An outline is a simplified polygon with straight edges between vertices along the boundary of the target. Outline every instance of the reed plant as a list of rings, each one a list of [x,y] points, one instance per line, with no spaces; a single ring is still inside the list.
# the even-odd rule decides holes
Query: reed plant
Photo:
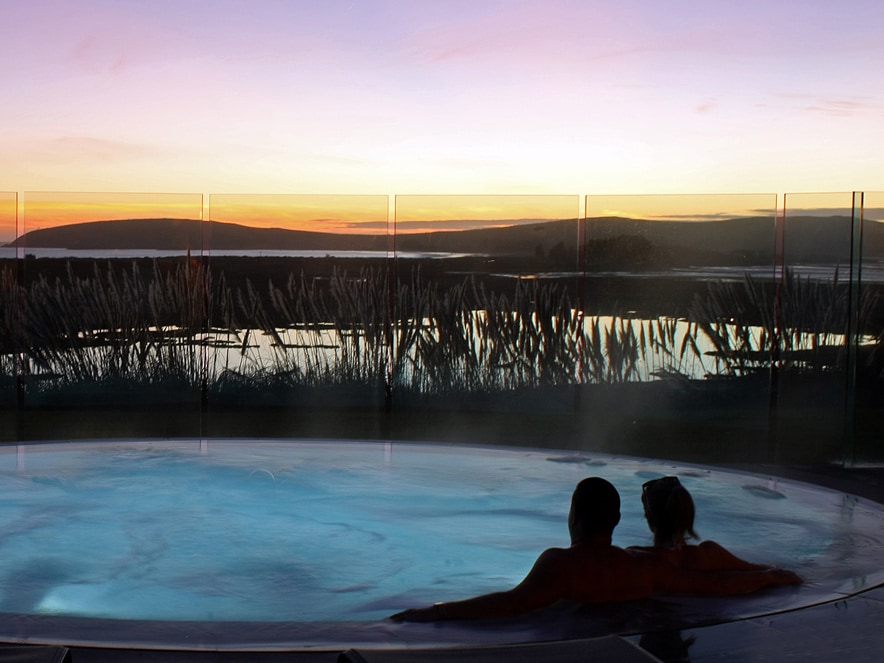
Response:
[[[709,283],[705,296],[695,298],[690,314],[698,328],[715,348],[707,354],[714,358],[715,372],[719,374],[744,375],[774,366],[804,372],[820,372],[845,369],[848,355],[848,324],[850,316],[848,284],[839,279],[839,271],[836,267],[830,279],[811,278],[786,269],[776,289],[764,285],[747,274],[742,283]],[[865,287],[860,294],[854,322],[868,339],[876,335],[869,322],[877,305],[877,290]]]
[[[17,336],[16,350],[26,357],[25,376],[43,386],[68,386],[75,384],[107,382],[141,384],[167,383],[170,379],[186,384],[198,384],[203,376],[199,332],[198,294],[204,282],[203,275],[186,265],[162,274],[155,266],[153,277],[148,280],[134,264],[130,270],[117,270],[108,265],[103,270],[97,261],[90,276],[76,276],[69,266],[66,277],[52,280],[41,276],[16,298],[20,313],[20,332]]]
[[[844,337],[849,295],[837,277],[823,282],[785,272],[779,292],[747,275],[742,283],[710,283],[704,295],[696,298],[687,315],[639,319],[622,315],[594,316],[581,309],[561,280],[519,279],[504,289],[474,276],[447,282],[425,278],[419,268],[399,279],[385,268],[335,269],[322,279],[295,272],[280,283],[230,285],[225,274],[188,259],[169,264],[133,262],[130,267],[95,262],[89,274],[71,270],[53,279],[39,276],[25,287],[8,267],[0,272],[0,367],[4,376],[22,376],[31,390],[58,392],[89,384],[127,385],[134,390],[176,384],[188,389],[230,393],[348,385],[393,388],[428,396],[452,392],[496,392],[577,384],[610,384],[660,379],[696,379],[708,375],[743,376],[766,369],[774,362],[807,370],[827,370],[846,361]],[[876,301],[868,291],[860,299],[859,318],[866,320]]]
[[[317,280],[292,274],[284,285],[278,286],[270,281],[264,294],[247,279],[244,288],[233,291],[222,282],[213,290],[216,306],[211,317],[213,330],[225,333],[237,342],[217,344],[224,348],[225,360],[214,364],[222,366],[218,379],[225,384],[253,384],[256,376],[282,386],[354,383],[369,384],[383,379],[388,371],[389,355],[387,332],[389,308],[385,302],[386,285],[384,273],[366,268],[353,277],[342,270],[335,270],[323,288]],[[234,361],[230,360],[231,351],[238,354]]]
[[[21,329],[21,308],[19,300],[20,290],[17,286],[17,280],[15,272],[12,266],[4,265],[0,268],[0,387],[10,389],[15,386],[18,369],[18,350],[20,346],[19,336]]]

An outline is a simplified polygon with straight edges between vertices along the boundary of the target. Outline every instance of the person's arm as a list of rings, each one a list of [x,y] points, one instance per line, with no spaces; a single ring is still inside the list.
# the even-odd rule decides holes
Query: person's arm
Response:
[[[448,620],[484,619],[513,616],[529,612],[552,604],[566,597],[567,588],[562,570],[560,550],[550,549],[540,555],[528,575],[515,587],[507,591],[492,593],[464,600],[441,603],[422,608],[409,609],[395,614],[389,618],[395,621],[414,621],[418,622]]]
[[[722,596],[748,594],[769,586],[801,584],[803,582],[798,575],[790,571],[774,568],[759,570],[687,571],[666,565],[658,570],[654,593],[702,596]]]
[[[732,570],[753,570],[758,571],[774,568],[770,565],[762,565],[749,562],[738,557],[719,544],[713,541],[704,541],[697,545],[704,559],[704,568],[709,569]]]

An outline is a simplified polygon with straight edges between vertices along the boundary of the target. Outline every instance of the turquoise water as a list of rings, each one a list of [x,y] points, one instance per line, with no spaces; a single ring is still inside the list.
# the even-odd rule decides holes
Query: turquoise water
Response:
[[[568,545],[566,520],[571,490],[582,477],[599,474],[620,489],[624,516],[613,541],[618,545],[647,544],[650,538],[641,514],[640,487],[648,478],[677,473],[694,496],[698,510],[697,529],[703,538],[714,539],[748,559],[797,569],[819,587],[870,581],[866,555],[879,559],[881,528],[869,535],[868,518],[882,522],[880,511],[849,496],[773,479],[629,458],[550,451],[378,443],[229,441],[50,443],[0,449],[0,613],[131,620],[295,622],[373,621],[410,606],[509,588],[523,577],[542,548]]]

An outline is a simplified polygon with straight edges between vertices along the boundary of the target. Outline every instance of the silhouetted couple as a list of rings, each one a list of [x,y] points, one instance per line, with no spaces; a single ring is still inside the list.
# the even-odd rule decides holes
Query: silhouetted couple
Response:
[[[541,554],[524,580],[510,590],[399,612],[390,618],[399,621],[428,621],[490,618],[514,616],[545,607],[562,600],[585,604],[629,601],[659,595],[723,596],[749,593],[767,586],[801,584],[801,579],[790,571],[751,564],[734,556],[713,541],[690,546],[685,540],[693,534],[694,506],[689,494],[674,476],[645,483],[642,498],[649,526],[654,534],[654,547],[624,549],[612,545],[613,530],[620,521],[620,497],[614,486],[602,478],[592,477],[579,482],[573,494],[568,520],[571,543],[569,548],[549,548]]]

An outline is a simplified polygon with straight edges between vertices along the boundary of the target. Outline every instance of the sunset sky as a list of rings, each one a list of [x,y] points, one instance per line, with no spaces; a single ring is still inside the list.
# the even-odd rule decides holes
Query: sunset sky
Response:
[[[3,0],[0,27],[3,103],[0,107],[0,192],[88,191],[189,193],[500,194],[776,193],[818,191],[884,190],[884,4],[878,0],[604,0],[444,0],[245,0]]]

